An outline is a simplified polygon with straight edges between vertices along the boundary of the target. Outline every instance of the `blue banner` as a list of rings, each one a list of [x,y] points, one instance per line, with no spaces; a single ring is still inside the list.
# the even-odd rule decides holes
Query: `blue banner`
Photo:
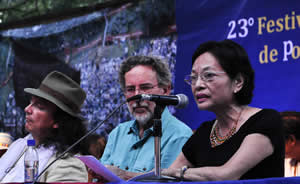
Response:
[[[214,114],[204,111],[200,111],[197,107],[192,94],[191,89],[184,81],[184,76],[190,74],[192,54],[198,45],[206,41],[230,39],[242,45],[248,53],[250,60],[255,71],[255,84],[254,97],[250,105],[262,108],[272,108],[279,111],[292,110],[300,111],[300,87],[299,83],[300,75],[300,2],[297,0],[289,0],[287,1],[277,0],[190,0],[176,0],[176,18],[178,35],[177,52],[175,79],[175,94],[179,93],[183,93],[189,96],[190,102],[189,106],[184,109],[177,110],[176,116],[188,124],[192,129],[196,129],[202,122],[214,118]]]

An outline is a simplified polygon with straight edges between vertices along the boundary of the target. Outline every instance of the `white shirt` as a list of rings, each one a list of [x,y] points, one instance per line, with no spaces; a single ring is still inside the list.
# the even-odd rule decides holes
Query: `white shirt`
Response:
[[[290,158],[286,159],[285,160],[285,175],[283,176],[288,177],[300,176],[300,162],[296,161],[297,160],[293,160]]]
[[[28,138],[29,139],[33,139],[31,135],[30,134],[25,137],[17,140],[12,143],[9,148],[6,152],[0,159],[1,166],[0,169],[0,182],[2,183],[15,182],[24,182],[24,152],[26,148]],[[52,148],[47,148],[41,147],[37,149],[37,150],[39,157],[39,173],[41,172],[48,162],[48,161],[53,154],[54,152]]]

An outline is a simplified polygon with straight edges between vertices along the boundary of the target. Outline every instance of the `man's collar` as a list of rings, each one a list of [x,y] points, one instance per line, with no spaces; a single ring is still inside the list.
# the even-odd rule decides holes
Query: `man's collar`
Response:
[[[135,133],[133,134],[139,135],[138,123],[135,119],[132,125],[129,129],[128,134]],[[149,131],[152,132],[153,132],[153,126],[151,126],[151,127],[147,129],[144,131],[145,133]]]

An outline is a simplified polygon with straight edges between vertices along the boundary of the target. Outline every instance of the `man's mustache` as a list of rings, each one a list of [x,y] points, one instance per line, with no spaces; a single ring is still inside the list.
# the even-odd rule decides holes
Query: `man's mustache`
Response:
[[[136,102],[132,104],[132,109],[134,110],[138,108],[142,108],[149,109],[149,105],[144,101],[136,101]]]

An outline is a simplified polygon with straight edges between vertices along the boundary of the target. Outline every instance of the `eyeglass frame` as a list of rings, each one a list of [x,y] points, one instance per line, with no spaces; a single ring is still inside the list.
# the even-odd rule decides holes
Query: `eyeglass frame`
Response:
[[[135,93],[138,89],[138,94],[150,94],[154,88],[159,87],[159,84],[151,85],[153,84],[148,83],[144,84],[140,84],[137,89],[136,86],[126,86],[124,90],[124,94],[127,96],[131,96],[135,95]],[[132,87],[132,92],[128,92],[128,88],[131,87]]]
[[[199,73],[201,74],[192,75],[194,74],[187,75],[185,76],[184,81],[189,85],[194,86],[197,82],[199,79],[200,78],[203,82],[208,83],[213,81],[214,79],[214,77],[219,76],[216,74],[226,74],[226,72],[216,71],[208,71],[210,70]],[[207,77],[203,77],[206,76],[203,74],[214,74],[209,80]],[[194,82],[192,82],[192,78],[193,76],[196,77]]]

